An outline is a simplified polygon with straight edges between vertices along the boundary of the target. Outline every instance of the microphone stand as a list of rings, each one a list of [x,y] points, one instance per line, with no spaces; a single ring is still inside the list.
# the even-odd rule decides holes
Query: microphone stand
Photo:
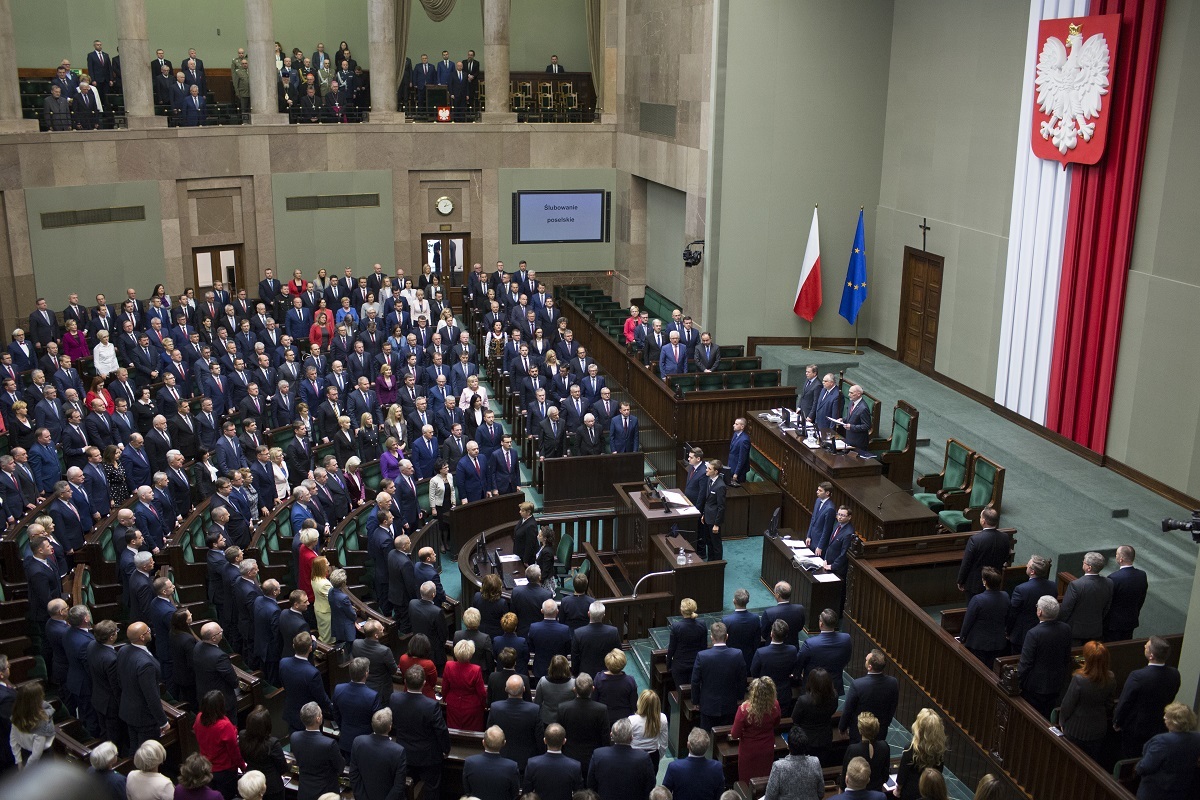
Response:
[[[877,510],[882,510],[885,501],[892,496],[899,494],[909,494],[906,490],[902,489],[898,489],[891,492],[883,497],[877,506]]]

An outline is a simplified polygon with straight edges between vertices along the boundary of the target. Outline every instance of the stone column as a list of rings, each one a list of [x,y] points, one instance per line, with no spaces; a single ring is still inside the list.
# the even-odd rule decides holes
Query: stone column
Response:
[[[152,77],[147,66],[150,62],[145,5],[145,0],[116,0],[116,12],[118,35],[118,45],[125,68],[122,74],[122,88],[128,128],[161,127],[163,123],[154,117],[152,82]]]
[[[397,71],[396,38],[396,12],[394,0],[368,0],[367,6],[371,103],[370,122],[393,122],[396,116]]]
[[[247,55],[251,93],[251,124],[287,124],[287,115],[278,113],[278,77],[274,67],[274,41],[271,0],[245,0],[245,17],[247,36]]]
[[[484,67],[486,87],[486,109],[482,115],[482,121],[486,123],[499,123],[516,122],[516,114],[509,112],[509,85],[510,81],[509,58],[509,28],[511,0],[483,0],[484,32]]]
[[[0,131],[8,132],[29,131],[38,131],[38,125],[35,120],[23,120],[17,71],[15,67],[17,63],[15,43],[13,32],[10,0],[0,0],[0,63],[11,66],[0,75]]]

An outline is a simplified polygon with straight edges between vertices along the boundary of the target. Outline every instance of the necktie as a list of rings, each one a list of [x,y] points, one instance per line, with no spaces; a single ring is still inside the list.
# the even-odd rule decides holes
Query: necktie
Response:
[[[479,472],[479,467],[477,459],[474,457],[472,457],[472,463],[474,467],[476,469],[477,475]]]
[[[511,454],[509,450],[505,450],[505,457],[506,469],[511,472]]]
[[[625,431],[628,431],[629,425],[628,417],[623,417],[623,426]]]

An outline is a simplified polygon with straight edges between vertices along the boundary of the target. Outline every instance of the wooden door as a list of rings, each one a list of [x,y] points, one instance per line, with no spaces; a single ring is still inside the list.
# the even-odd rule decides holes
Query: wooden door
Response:
[[[931,373],[934,369],[937,340],[944,257],[906,246],[904,253],[903,274],[899,328],[897,342],[897,353],[902,362],[924,373]]]
[[[462,286],[470,260],[470,235],[464,232],[448,233],[426,234],[423,238],[423,247],[422,252],[423,262],[432,264],[444,287]]]
[[[236,296],[239,289],[245,288],[250,296],[256,295],[256,286],[253,291],[245,282],[241,245],[229,245],[216,247],[193,249],[193,266],[194,286],[198,298],[202,298],[204,290],[212,288],[218,280],[224,284],[224,289],[230,293],[231,298]]]

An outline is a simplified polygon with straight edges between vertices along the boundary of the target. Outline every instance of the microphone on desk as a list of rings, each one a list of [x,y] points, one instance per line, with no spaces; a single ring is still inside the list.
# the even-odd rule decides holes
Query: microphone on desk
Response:
[[[906,490],[902,489],[898,489],[891,492],[883,497],[877,506],[877,510],[882,510],[884,502],[892,496],[899,494],[909,494]]]

